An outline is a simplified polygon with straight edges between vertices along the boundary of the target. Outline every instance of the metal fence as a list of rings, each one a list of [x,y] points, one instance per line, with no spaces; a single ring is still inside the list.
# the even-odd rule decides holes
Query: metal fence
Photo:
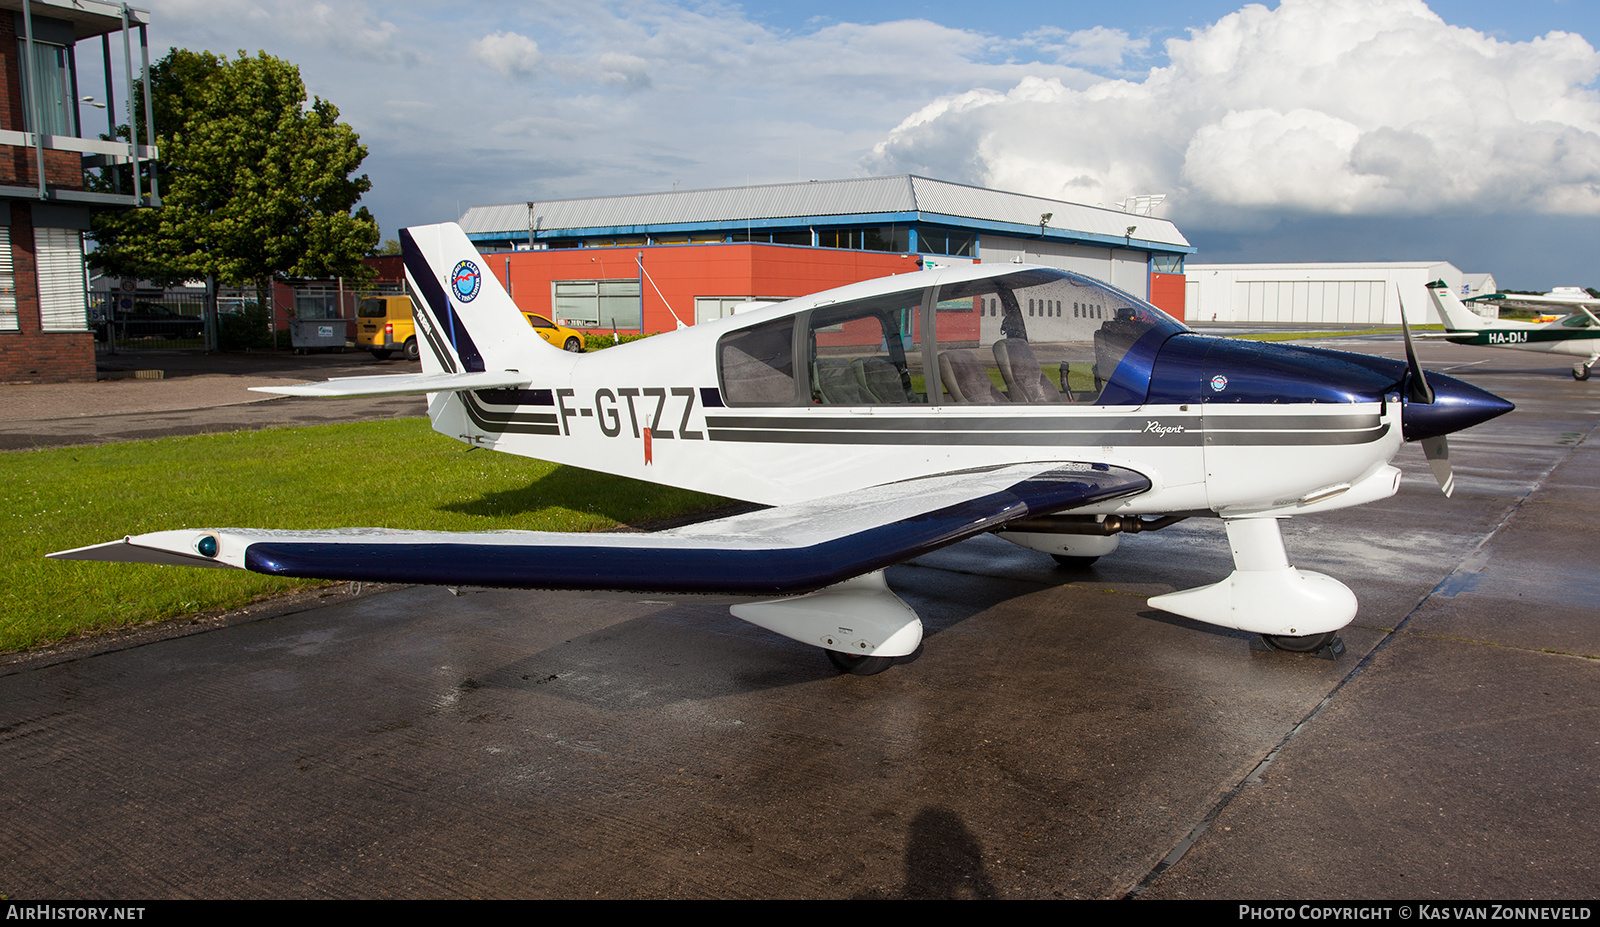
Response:
[[[201,349],[206,348],[204,310],[205,302],[202,294],[186,294],[136,298],[114,294],[91,294],[88,323],[94,334],[97,353],[111,354],[144,350]]]
[[[291,342],[304,341],[308,331],[319,334],[312,347],[342,347],[353,334],[357,303],[364,296],[407,292],[403,284],[380,283],[356,289],[333,284],[302,284],[291,288],[274,286],[271,309],[260,306],[255,289],[218,288],[215,330],[207,332],[204,292],[90,293],[88,321],[99,354],[182,349],[207,350],[283,349],[309,346]]]

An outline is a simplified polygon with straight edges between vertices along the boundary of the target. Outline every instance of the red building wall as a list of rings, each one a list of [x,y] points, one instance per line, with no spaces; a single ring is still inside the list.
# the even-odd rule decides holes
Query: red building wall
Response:
[[[890,253],[798,247],[757,243],[702,244],[489,253],[483,261],[506,286],[520,309],[550,316],[554,280],[638,280],[638,258],[641,253],[650,278],[642,282],[643,332],[671,331],[677,326],[669,306],[686,325],[695,323],[695,297],[795,297],[867,279],[920,270],[916,256]]]

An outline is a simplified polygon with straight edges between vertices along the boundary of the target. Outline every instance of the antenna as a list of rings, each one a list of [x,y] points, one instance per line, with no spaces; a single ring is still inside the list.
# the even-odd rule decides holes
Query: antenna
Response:
[[[649,281],[652,287],[672,315],[680,330],[688,327],[672,308],[644,266],[643,257],[643,251],[637,253],[636,261],[645,279]]]

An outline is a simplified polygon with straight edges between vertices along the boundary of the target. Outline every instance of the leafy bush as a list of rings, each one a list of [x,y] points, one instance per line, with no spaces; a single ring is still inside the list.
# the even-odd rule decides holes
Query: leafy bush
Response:
[[[278,334],[271,330],[266,310],[256,304],[247,304],[243,312],[218,314],[218,330],[219,348],[224,351],[256,350],[275,348]]]
[[[644,339],[660,333],[636,334],[616,333],[615,337],[610,333],[603,334],[585,333],[583,337],[585,350],[591,352],[611,347],[615,345]]]

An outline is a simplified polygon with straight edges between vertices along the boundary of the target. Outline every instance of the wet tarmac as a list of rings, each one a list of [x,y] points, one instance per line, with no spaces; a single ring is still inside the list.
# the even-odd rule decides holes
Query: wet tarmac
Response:
[[[191,434],[426,415],[426,403],[422,396],[367,397],[337,403],[298,397],[278,397],[251,391],[250,387],[292,384],[336,377],[420,372],[420,364],[399,358],[378,361],[365,352],[325,353],[302,355],[283,353],[214,355],[177,351],[124,354],[100,359],[101,379],[94,383],[0,385],[0,451],[92,444]],[[139,379],[139,372],[160,376]]]
[[[923,616],[928,636],[920,653],[877,677],[837,676],[819,652],[732,619],[724,607],[592,600],[551,594],[396,587],[354,595],[343,586],[168,640],[141,639],[0,665],[0,893],[13,898],[234,898],[277,897],[1587,899],[1600,895],[1592,833],[1600,814],[1600,589],[1595,533],[1600,520],[1600,385],[1574,382],[1561,361],[1513,352],[1420,345],[1425,362],[1516,401],[1517,412],[1451,438],[1457,493],[1443,499],[1415,445],[1401,451],[1402,490],[1385,502],[1286,523],[1291,560],[1345,581],[1362,601],[1340,661],[1252,650],[1249,637],[1148,609],[1146,596],[1214,581],[1232,567],[1221,525],[1204,519],[1125,539],[1119,552],[1080,572],[986,536],[889,570],[890,584]],[[1396,339],[1317,344],[1400,356]]]

